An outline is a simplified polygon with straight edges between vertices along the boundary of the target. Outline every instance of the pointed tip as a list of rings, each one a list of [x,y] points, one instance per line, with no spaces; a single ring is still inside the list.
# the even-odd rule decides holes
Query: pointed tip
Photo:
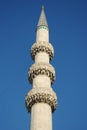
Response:
[[[44,10],[44,5],[42,5],[42,10]]]
[[[37,27],[41,26],[45,26],[48,27],[48,26],[45,14],[44,10],[44,6],[42,4],[42,9],[38,23]]]

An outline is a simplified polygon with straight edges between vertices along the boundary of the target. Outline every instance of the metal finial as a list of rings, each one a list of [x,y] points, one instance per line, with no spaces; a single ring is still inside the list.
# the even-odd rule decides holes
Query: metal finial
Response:
[[[44,10],[44,6],[42,4],[42,10]]]

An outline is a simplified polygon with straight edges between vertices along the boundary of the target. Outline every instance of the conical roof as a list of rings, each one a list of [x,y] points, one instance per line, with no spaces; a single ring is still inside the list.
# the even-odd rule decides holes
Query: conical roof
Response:
[[[48,26],[45,14],[44,10],[44,6],[42,6],[42,10],[40,16],[37,26],[37,27],[41,26],[45,26],[48,27]]]

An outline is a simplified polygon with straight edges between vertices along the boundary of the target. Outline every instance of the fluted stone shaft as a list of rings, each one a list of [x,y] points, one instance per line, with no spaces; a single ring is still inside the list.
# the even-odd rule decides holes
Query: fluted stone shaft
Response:
[[[31,112],[31,117],[30,130],[52,130],[52,112],[56,109],[57,103],[57,98],[55,93],[51,87],[51,83],[52,85],[55,79],[55,70],[53,66],[51,65],[50,64],[50,60],[53,58],[54,52],[53,46],[49,42],[49,30],[45,15],[44,10],[43,8],[42,10],[39,21],[37,26],[36,37],[36,43],[34,43],[31,49],[31,55],[32,59],[36,62],[30,68],[28,72],[28,78],[30,82],[32,85],[32,89],[28,93],[26,96],[26,101],[25,99],[26,106],[29,112]]]

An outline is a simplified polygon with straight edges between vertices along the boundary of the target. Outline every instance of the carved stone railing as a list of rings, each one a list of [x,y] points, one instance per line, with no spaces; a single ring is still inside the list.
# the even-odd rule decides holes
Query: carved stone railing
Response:
[[[55,70],[52,65],[44,63],[36,63],[38,64],[33,64],[30,68],[28,74],[28,78],[31,84],[32,84],[34,78],[39,75],[45,75],[49,77],[51,81],[51,85],[54,81],[55,79]]]
[[[33,88],[31,91],[30,90],[26,96],[25,102],[26,106],[26,107],[30,113],[31,109],[31,107],[36,103],[41,103],[39,102],[47,103],[49,106],[50,104],[50,106],[52,110],[52,112],[56,109],[57,105],[57,98],[55,93],[52,89],[52,88],[47,89],[49,88],[35,88],[37,89]]]
[[[31,56],[33,60],[35,59],[35,55],[40,52],[46,52],[49,56],[50,61],[53,57],[54,55],[54,50],[52,45],[50,44],[52,43],[48,43],[44,41],[45,42],[40,42],[34,43],[32,47],[31,48]]]

